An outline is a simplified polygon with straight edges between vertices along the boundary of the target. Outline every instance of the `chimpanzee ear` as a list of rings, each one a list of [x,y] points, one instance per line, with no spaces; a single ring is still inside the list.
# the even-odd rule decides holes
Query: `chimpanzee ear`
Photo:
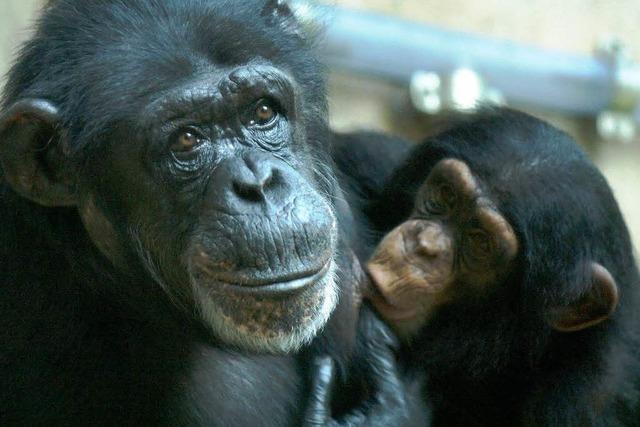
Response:
[[[571,304],[552,308],[546,314],[547,321],[551,327],[561,332],[570,332],[579,331],[596,325],[607,319],[612,315],[616,308],[619,300],[618,288],[614,279],[608,270],[603,266],[595,262],[590,264],[591,285],[585,294]]]
[[[17,193],[37,203],[47,206],[69,206],[75,204],[75,196],[63,148],[64,141],[57,107],[47,100],[39,99],[22,99],[11,106],[0,115],[0,162],[5,178]]]
[[[286,31],[291,34],[302,36],[302,31],[300,25],[287,0],[267,0],[261,14],[270,24],[279,26]]]

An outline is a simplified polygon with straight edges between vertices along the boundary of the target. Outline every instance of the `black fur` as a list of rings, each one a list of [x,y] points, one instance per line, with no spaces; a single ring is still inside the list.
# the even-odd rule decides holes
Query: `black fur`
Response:
[[[394,171],[401,165],[413,146],[410,142],[400,138],[375,132],[362,131],[350,133],[335,134],[332,139],[330,153],[336,167],[336,173],[352,209],[354,220],[352,231],[351,241],[358,242],[352,246],[362,261],[367,259],[372,249],[382,236],[381,228],[376,221],[387,222],[386,218],[377,219],[377,208],[375,201],[380,200],[385,185]]]

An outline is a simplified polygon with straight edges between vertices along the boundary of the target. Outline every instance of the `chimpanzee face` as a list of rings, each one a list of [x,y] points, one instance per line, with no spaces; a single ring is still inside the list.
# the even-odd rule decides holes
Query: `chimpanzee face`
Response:
[[[512,267],[519,245],[515,232],[465,163],[456,159],[444,159],[436,164],[417,193],[415,206],[412,216],[387,235],[379,245],[368,266],[369,270],[379,292],[372,300],[382,315],[404,336],[413,334],[431,319],[440,307],[453,301],[489,293],[491,289],[498,286]]]
[[[195,307],[203,318],[225,342],[258,348],[289,349],[311,338],[332,311],[337,298],[333,279],[337,226],[332,207],[317,185],[303,128],[298,121],[296,106],[299,101],[291,77],[271,65],[251,65],[234,69],[218,79],[178,88],[152,102],[140,120],[146,125],[132,138],[118,133],[108,150],[95,160],[100,170],[111,171],[99,182],[88,182],[81,205],[81,212],[87,228],[99,242],[105,241],[104,221],[97,221],[95,200],[110,194],[112,211],[124,216],[129,228],[127,237],[148,271],[177,303]]]
[[[150,88],[145,78],[161,80],[161,90],[137,90],[130,74],[119,76],[131,90],[125,93],[115,82],[111,94],[99,84],[86,85],[93,100],[113,98],[128,115],[118,114],[100,134],[101,141],[84,154],[82,164],[66,160],[75,142],[68,139],[57,103],[41,99],[19,100],[4,118],[5,136],[17,141],[12,152],[5,148],[3,165],[7,178],[18,192],[46,206],[76,205],[86,229],[100,251],[121,270],[137,275],[145,274],[154,285],[162,287],[170,299],[187,313],[194,313],[224,343],[247,349],[278,352],[294,350],[311,339],[326,321],[336,305],[337,293],[334,277],[338,226],[330,195],[337,191],[319,139],[326,127],[323,99],[307,71],[298,70],[277,47],[252,49],[250,41],[265,35],[235,26],[237,41],[246,50],[221,63],[199,51],[140,56],[140,63],[114,49],[111,70],[138,69],[147,70],[135,78],[139,87]],[[268,25],[286,11],[280,2],[266,2],[266,12],[255,11]],[[45,145],[47,154],[37,157],[22,155]],[[273,37],[283,37],[283,25],[272,25]],[[180,64],[185,64],[178,77],[171,77]],[[211,24],[218,31],[230,22]],[[45,138],[59,143],[46,145]],[[129,58],[128,65],[117,58]],[[190,34],[203,28],[193,27]]]

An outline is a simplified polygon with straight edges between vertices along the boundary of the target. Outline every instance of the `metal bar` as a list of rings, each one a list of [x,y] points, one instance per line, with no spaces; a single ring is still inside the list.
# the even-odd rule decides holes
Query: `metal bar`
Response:
[[[335,68],[383,78],[403,85],[408,84],[411,75],[417,70],[449,73],[461,67],[469,68],[479,73],[488,85],[501,91],[508,102],[576,114],[597,114],[613,105],[616,94],[617,65],[612,62],[587,56],[556,52],[525,45],[442,29],[386,16],[336,7],[306,7],[301,8],[309,19],[321,22],[325,30],[322,52],[328,65]]]

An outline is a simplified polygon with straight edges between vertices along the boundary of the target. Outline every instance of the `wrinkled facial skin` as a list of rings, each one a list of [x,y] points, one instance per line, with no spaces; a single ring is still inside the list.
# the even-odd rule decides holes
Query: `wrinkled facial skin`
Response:
[[[216,80],[211,76],[171,91],[151,102],[141,120],[145,125],[139,133],[125,128],[112,137],[120,141],[94,160],[99,180],[84,182],[87,188],[79,193],[91,195],[80,201],[80,211],[86,228],[104,254],[116,264],[135,268],[136,260],[178,306],[188,313],[196,312],[207,328],[224,343],[246,350],[273,352],[289,352],[310,341],[324,324],[336,305],[337,291],[334,279],[337,238],[337,219],[327,195],[335,189],[322,187],[333,177],[324,175],[310,152],[300,114],[302,98],[290,76],[270,64],[253,64],[228,71]],[[115,223],[129,224],[126,230],[116,230]],[[101,199],[100,194],[116,195],[107,200]],[[144,142],[131,141],[132,135]]]
[[[491,286],[496,286],[510,270],[518,251],[518,241],[513,229],[486,195],[478,181],[464,162],[454,159],[444,159],[435,166],[417,194],[415,208],[411,218],[394,229],[382,240],[368,264],[368,270],[377,291],[371,297],[372,302],[383,317],[404,337],[412,336],[431,319],[441,306],[468,295],[481,293]]]

